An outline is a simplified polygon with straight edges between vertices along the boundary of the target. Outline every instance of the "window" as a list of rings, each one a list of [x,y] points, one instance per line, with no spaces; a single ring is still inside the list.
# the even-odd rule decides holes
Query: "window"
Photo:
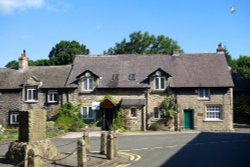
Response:
[[[19,122],[19,118],[18,120],[19,114],[18,112],[10,112],[10,122],[9,120],[11,126],[12,125],[17,125]]]
[[[130,109],[130,116],[133,117],[137,117],[137,109],[133,107],[133,108]]]
[[[161,108],[157,107],[154,107],[153,118],[156,119],[160,119],[161,117],[161,111],[160,113]]]
[[[155,90],[164,90],[165,88],[165,77],[155,77],[154,80],[154,84],[155,88],[154,86]]]
[[[129,80],[136,80],[136,75],[134,74],[129,74]]]
[[[198,99],[205,100],[209,100],[210,98],[210,89],[206,89],[205,88],[201,89],[198,89]]]
[[[37,101],[38,97],[37,96],[37,88],[35,87],[27,87],[26,90],[26,100],[29,102],[33,102]]]
[[[119,74],[113,74],[112,77],[113,82],[114,81],[118,81],[119,79]]]
[[[221,107],[220,105],[216,105],[214,106],[207,106],[206,109],[206,120],[221,120]]]
[[[92,91],[94,88],[94,79],[92,78],[84,78],[82,83],[82,87],[83,89],[81,90],[86,91]]]
[[[82,112],[82,118],[85,119],[93,119],[94,118],[93,111],[91,107],[83,107]]]
[[[48,103],[54,103],[58,102],[58,94],[57,90],[49,90],[47,95],[47,99]]]

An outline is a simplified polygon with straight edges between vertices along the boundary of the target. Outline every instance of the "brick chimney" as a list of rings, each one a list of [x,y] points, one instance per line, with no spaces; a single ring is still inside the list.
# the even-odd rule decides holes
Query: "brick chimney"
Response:
[[[179,56],[180,52],[179,48],[175,48],[173,51],[173,55],[171,56]]]
[[[218,46],[217,50],[216,48],[216,53],[219,54],[224,54],[224,48],[223,48],[221,43],[219,43]]]
[[[28,59],[26,55],[26,51],[24,50],[23,49],[23,53],[22,53],[20,58],[19,59],[19,69],[24,69],[28,67]]]

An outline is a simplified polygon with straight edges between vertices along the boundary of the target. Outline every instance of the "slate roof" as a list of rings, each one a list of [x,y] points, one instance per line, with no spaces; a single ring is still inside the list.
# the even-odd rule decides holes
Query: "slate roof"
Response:
[[[71,68],[71,65],[66,65],[64,66],[45,66],[27,67],[26,69],[20,70],[11,69],[5,68],[0,69],[0,89],[17,89],[22,88],[22,86],[30,77],[34,77],[43,82],[41,89],[42,88],[63,88],[64,86]]]
[[[172,76],[170,87],[174,88],[197,87],[233,87],[233,83],[224,54],[209,53],[207,54],[180,54],[179,56],[157,55],[126,55],[104,56],[86,56],[80,55],[75,58],[73,65],[67,84],[68,87],[77,87],[76,77],[86,70],[92,71],[92,72],[100,77],[100,82],[97,87],[100,88],[145,88],[149,87],[148,76],[150,74],[159,68],[171,76]],[[128,76],[133,73],[136,74],[136,80],[132,81],[128,80]],[[119,74],[119,81],[112,81],[112,74]]]
[[[122,99],[121,104],[123,106],[144,106],[146,103],[145,99]]]

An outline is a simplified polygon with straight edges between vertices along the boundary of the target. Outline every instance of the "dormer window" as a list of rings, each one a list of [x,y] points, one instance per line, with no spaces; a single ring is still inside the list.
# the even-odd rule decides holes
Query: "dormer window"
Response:
[[[113,82],[114,81],[118,81],[119,79],[119,74],[113,74],[112,77]]]
[[[94,89],[94,78],[83,78],[82,85],[82,90],[85,91],[93,91]]]
[[[136,80],[136,74],[129,74],[129,78],[127,79],[132,80]]]
[[[166,88],[165,83],[165,79],[167,78],[164,77],[158,76],[154,78],[154,89],[157,90],[165,90],[165,86]]]

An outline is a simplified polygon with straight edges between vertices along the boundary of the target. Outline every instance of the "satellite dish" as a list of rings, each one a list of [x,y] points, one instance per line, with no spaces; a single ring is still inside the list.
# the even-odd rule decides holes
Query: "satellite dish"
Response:
[[[234,7],[235,6],[231,6],[230,11],[232,14],[236,11]]]

